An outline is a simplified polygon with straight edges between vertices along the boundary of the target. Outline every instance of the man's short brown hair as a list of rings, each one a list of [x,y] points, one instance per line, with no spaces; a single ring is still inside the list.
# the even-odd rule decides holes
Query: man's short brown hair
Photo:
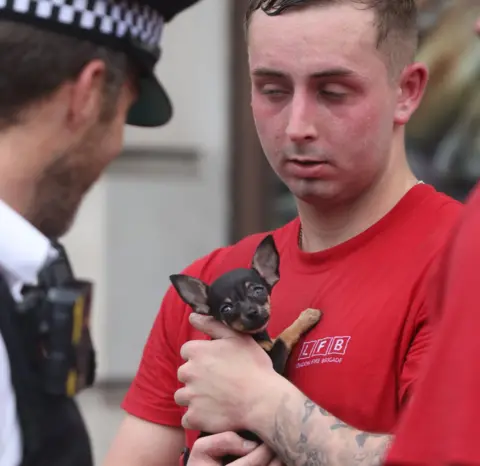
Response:
[[[389,69],[395,75],[414,59],[418,44],[417,11],[415,0],[250,0],[246,13],[245,24],[247,31],[253,13],[260,9],[268,15],[273,16],[279,15],[290,9],[304,8],[313,5],[325,5],[347,3],[357,4],[361,7],[374,9],[375,15],[375,25],[377,29],[377,48],[384,50],[388,58]]]
[[[106,79],[104,91],[104,105],[102,119],[108,120],[114,116],[120,90],[126,78],[128,70],[127,56],[122,52],[114,51],[87,41],[48,31],[22,23],[1,20],[0,25],[0,129],[4,129],[20,122],[24,111],[52,94],[65,82],[75,79],[90,61],[100,58],[106,65]]]

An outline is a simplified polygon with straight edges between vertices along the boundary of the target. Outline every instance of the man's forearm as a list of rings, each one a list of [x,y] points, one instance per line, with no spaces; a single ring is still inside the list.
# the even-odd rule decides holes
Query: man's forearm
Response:
[[[390,439],[388,435],[371,434],[357,430],[347,425],[316,405],[309,398],[304,399],[303,403],[300,407],[297,400],[285,398],[279,408],[274,418],[271,438],[265,439],[288,466],[302,466],[339,465],[346,466],[355,465],[369,466],[380,465]]]
[[[317,466],[324,465],[333,466],[337,465],[346,466],[373,466],[380,465],[392,436],[379,434],[371,434],[357,430],[347,425],[324,410],[295,389],[281,394],[274,408],[269,412],[270,416],[257,423],[259,429],[254,429],[260,437],[276,451],[278,455],[287,466]]]

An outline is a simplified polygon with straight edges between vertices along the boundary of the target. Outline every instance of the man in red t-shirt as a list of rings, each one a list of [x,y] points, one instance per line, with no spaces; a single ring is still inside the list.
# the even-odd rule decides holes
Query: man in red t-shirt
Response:
[[[434,339],[430,349],[414,396],[399,425],[394,443],[389,453],[386,464],[390,466],[425,465],[446,465],[467,466],[480,464],[480,451],[478,447],[480,410],[480,318],[478,292],[480,285],[480,183],[470,197],[454,237],[439,263],[432,302],[433,320],[437,325]],[[480,17],[476,25],[476,31],[480,36]]]
[[[248,338],[243,338],[211,322],[189,322],[190,311],[172,288],[168,290],[145,347],[139,370],[122,406],[128,412],[106,462],[113,466],[174,466],[185,443],[191,449],[200,429],[217,432],[247,428],[257,431],[268,446],[258,447],[267,455],[275,454],[286,464],[314,464],[315,457],[329,464],[350,464],[355,459],[374,464],[383,455],[399,415],[414,390],[417,369],[431,338],[425,302],[430,266],[441,251],[460,212],[460,204],[415,179],[406,160],[403,128],[420,102],[427,79],[425,65],[412,62],[417,42],[415,1],[393,2],[386,0],[372,2],[372,8],[359,8],[358,2],[317,2],[281,0],[273,3],[251,0],[247,15],[249,63],[252,81],[252,108],[257,130],[270,165],[296,198],[299,217],[273,233],[280,256],[280,280],[273,290],[269,331],[274,337],[308,307],[320,308],[325,312],[321,322],[294,348],[284,379],[274,372],[264,352]],[[265,234],[257,234],[198,259],[183,272],[208,282],[233,267],[249,266],[255,249]],[[204,442],[220,441],[214,435]],[[212,341],[208,334],[223,337]],[[195,448],[190,461],[195,466]]]
[[[480,410],[480,321],[479,302],[477,293],[480,286],[480,184],[470,200],[455,236],[439,266],[436,297],[432,304],[436,311],[434,317],[438,324],[426,362],[414,394],[396,432],[396,438],[387,458],[387,465],[450,465],[463,466],[480,464],[480,451],[478,445]]]

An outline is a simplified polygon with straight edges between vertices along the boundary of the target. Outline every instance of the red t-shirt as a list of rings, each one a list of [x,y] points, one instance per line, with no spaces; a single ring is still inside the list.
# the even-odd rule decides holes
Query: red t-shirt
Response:
[[[416,378],[418,365],[429,343],[430,336],[425,305],[427,274],[430,265],[444,244],[461,211],[461,204],[425,185],[418,185],[409,191],[389,213],[366,231],[340,245],[318,253],[308,254],[300,250],[297,242],[299,227],[298,219],[275,231],[274,236],[280,255],[280,280],[274,288],[271,307],[272,315],[268,330],[274,337],[296,319],[301,311],[309,307],[320,308],[324,313],[322,320],[295,348],[288,363],[286,375],[294,384],[315,402],[345,422],[359,429],[371,432],[390,432]],[[173,393],[181,386],[176,377],[178,367],[184,362],[179,355],[182,344],[188,340],[207,338],[188,323],[189,309],[171,287],[167,292],[145,347],[139,370],[123,403],[123,407],[128,413],[151,422],[178,427],[185,410],[175,404]],[[193,263],[183,272],[209,281],[231,268],[249,265],[263,234],[247,238],[232,246],[219,249]],[[187,447],[192,446],[198,432],[187,431]]]
[[[387,465],[454,465],[459,466],[480,465],[479,437],[480,433],[480,300],[478,294],[480,290],[480,185],[478,185],[467,204],[452,241],[446,249],[439,264],[435,285],[435,295],[432,299],[435,325],[435,336],[419,377],[415,393],[399,424],[396,439],[389,453]]]

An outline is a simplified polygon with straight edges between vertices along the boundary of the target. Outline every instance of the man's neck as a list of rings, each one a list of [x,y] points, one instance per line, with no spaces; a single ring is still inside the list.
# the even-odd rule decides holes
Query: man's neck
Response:
[[[37,138],[35,131],[30,132],[25,128],[14,128],[0,134],[0,198],[13,209],[25,218],[35,197],[36,187],[36,182],[42,174],[45,161],[45,155],[51,152],[52,141],[48,141],[49,138],[39,134]]]
[[[301,225],[301,234],[299,240],[302,249],[306,252],[318,252],[336,246],[352,238],[366,230],[386,215],[418,181],[409,169],[404,171],[402,176],[397,175],[390,178],[382,179],[353,202],[338,205],[328,210],[297,200],[297,204]]]

